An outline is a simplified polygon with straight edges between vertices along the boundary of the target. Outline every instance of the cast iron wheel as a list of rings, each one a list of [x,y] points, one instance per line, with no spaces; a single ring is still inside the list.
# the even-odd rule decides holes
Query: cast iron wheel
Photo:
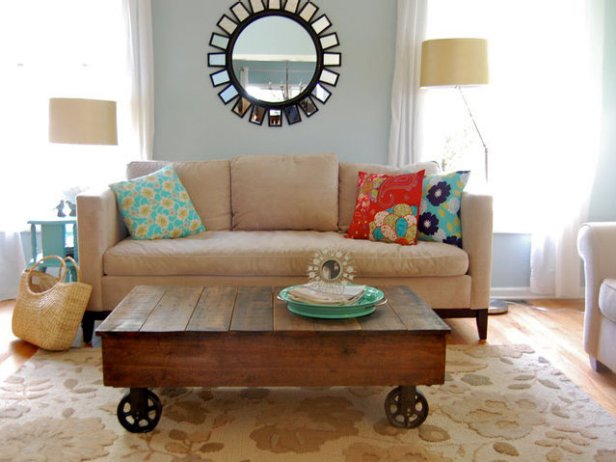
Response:
[[[157,395],[149,390],[143,390],[143,409],[137,409],[138,405],[134,410],[131,401],[131,392],[122,398],[117,407],[117,417],[121,425],[127,430],[132,433],[144,433],[152,431],[158,423],[162,414],[162,405]]]
[[[385,412],[390,423],[394,426],[401,428],[415,428],[419,426],[426,420],[429,410],[428,402],[424,395],[414,387],[408,399],[403,399],[402,387],[400,386],[391,391],[387,396],[385,400]]]

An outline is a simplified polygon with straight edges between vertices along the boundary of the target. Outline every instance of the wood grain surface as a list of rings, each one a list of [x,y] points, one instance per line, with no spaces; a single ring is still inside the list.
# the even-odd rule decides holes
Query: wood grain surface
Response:
[[[126,298],[96,330],[102,338],[104,383],[111,386],[124,387],[185,386],[299,386],[435,384],[444,382],[446,339],[449,328],[427,305],[408,288],[394,287],[384,290],[388,302],[378,307],[373,314],[361,318],[341,319],[317,319],[301,317],[288,311],[286,304],[278,299],[279,288],[261,287],[216,287],[209,288],[138,286],[131,291]]]

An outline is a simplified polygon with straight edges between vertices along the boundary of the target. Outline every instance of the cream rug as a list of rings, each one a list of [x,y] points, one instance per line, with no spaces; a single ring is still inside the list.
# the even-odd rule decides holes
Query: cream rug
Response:
[[[39,353],[18,372],[0,385],[0,460],[75,461],[87,460],[212,461],[249,462],[342,461],[346,462],[445,461],[616,461],[616,420],[531,349],[525,346],[456,346],[447,349],[447,382],[442,386],[422,387],[430,406],[430,416],[420,428],[411,430],[396,429],[386,423],[383,407],[384,398],[390,388],[167,389],[155,389],[164,405],[161,421],[153,432],[139,435],[126,432],[115,419],[116,406],[126,390],[103,387],[100,349],[78,349],[65,353]]]

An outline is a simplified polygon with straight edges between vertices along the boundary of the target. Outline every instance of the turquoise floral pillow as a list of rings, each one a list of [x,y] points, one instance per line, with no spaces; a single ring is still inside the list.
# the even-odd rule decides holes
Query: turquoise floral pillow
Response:
[[[116,183],[109,185],[116,195],[120,212],[132,238],[139,240],[148,240],[168,238],[177,238],[199,233],[206,230],[196,212],[188,194],[171,164],[151,174],[131,180]]]
[[[425,241],[433,241],[442,242],[462,247],[461,223],[459,214],[461,205],[462,192],[468,181],[470,173],[469,171],[458,171],[446,174],[425,175],[423,186],[423,193],[420,208],[418,228],[419,232],[418,239]]]

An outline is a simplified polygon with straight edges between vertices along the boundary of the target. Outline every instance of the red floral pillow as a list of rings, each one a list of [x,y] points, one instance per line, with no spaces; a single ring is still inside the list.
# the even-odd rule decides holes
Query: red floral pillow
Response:
[[[417,225],[425,170],[414,173],[396,175],[384,174],[371,174],[364,172],[359,172],[358,179],[358,195],[351,224],[347,233],[346,237],[356,239],[368,239],[377,241],[392,242],[404,245],[412,245],[417,243]]]

